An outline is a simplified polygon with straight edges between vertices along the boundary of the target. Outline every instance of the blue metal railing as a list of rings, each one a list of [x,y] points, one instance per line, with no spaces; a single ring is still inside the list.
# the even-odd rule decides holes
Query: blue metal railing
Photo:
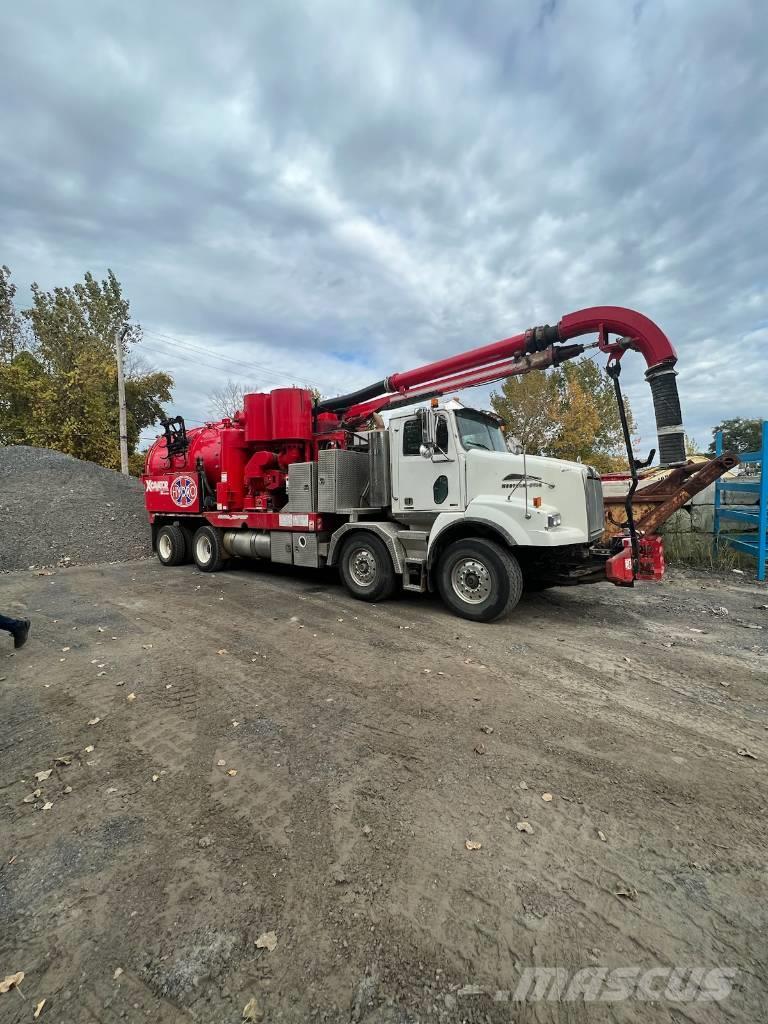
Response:
[[[763,421],[760,451],[739,454],[740,461],[745,464],[760,464],[760,476],[749,480],[718,480],[715,485],[714,526],[715,543],[725,543],[736,550],[746,553],[757,560],[757,580],[764,581],[766,577],[766,558],[768,554],[768,472],[765,465],[768,460],[768,421]],[[753,510],[736,509],[722,504],[721,495],[725,492],[746,492],[758,495],[758,503]],[[723,519],[754,525],[756,531],[731,534],[721,532],[721,523]],[[716,433],[716,456],[723,453],[723,436],[721,431]]]

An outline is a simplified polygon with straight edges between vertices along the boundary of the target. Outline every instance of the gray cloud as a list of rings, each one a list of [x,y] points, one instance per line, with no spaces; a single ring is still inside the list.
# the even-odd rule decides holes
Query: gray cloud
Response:
[[[600,302],[636,307],[657,320],[678,346],[681,395],[688,429],[701,439],[723,415],[764,415],[767,386],[768,262],[765,255],[768,80],[764,52],[768,15],[760,0],[621,3],[384,2],[263,3],[215,8],[205,4],[53,5],[39,1],[0,11],[0,240],[20,288],[35,280],[48,287],[113,267],[147,330],[144,357],[177,372],[177,409],[202,419],[210,388],[230,374],[262,385],[309,381],[330,393]],[[646,446],[653,442],[650,395],[642,382],[642,360],[627,361],[625,376]],[[173,347],[171,335],[205,351]]]

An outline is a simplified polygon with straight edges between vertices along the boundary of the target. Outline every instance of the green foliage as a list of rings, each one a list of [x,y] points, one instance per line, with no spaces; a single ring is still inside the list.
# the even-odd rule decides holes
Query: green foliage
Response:
[[[505,422],[506,432],[520,441],[528,453],[581,461],[593,465],[602,473],[627,466],[623,437],[612,384],[594,360],[586,358],[546,372],[537,372],[506,378],[499,393],[491,393],[491,404],[494,412]],[[631,432],[635,429],[632,413],[626,398],[625,405]]]
[[[106,279],[99,282],[89,273],[75,286],[44,291],[36,284],[32,285],[33,305],[18,315],[13,304],[15,290],[7,267],[0,269],[0,444],[26,444],[51,448],[113,468],[119,468],[118,409],[115,347],[117,334],[124,324],[129,325],[122,341],[126,375],[127,428],[129,455],[137,450],[141,431],[165,414],[161,403],[171,401],[172,378],[162,371],[145,372],[129,366],[132,347],[141,341],[141,327],[129,323],[129,304],[114,273],[109,271]]]
[[[715,442],[716,434],[722,430],[723,434],[723,451],[734,450],[738,452],[753,452],[760,449],[762,441],[762,419],[758,418],[753,419],[740,417],[723,420],[712,429],[713,438],[708,450],[710,454],[715,454]]]

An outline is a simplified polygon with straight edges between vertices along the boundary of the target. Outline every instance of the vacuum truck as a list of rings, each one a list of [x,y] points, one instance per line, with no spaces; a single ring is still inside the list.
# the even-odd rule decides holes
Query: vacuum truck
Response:
[[[619,382],[620,362],[627,350],[643,355],[655,409],[662,464],[685,463],[684,436],[676,383],[676,352],[660,328],[640,312],[605,305],[570,313],[553,326],[547,325],[383,379],[350,394],[317,401],[307,388],[282,388],[244,395],[243,408],[230,417],[188,431],[181,416],[162,421],[164,432],[150,448],[142,478],[154,549],[161,563],[170,567],[193,561],[201,572],[221,571],[234,558],[258,559],[310,568],[336,566],[349,593],[362,601],[382,601],[397,590],[436,591],[455,614],[483,623],[500,617],[517,605],[524,588],[606,581],[623,586],[663,577],[664,563],[661,538],[637,529],[632,518],[632,485],[627,496],[627,531],[602,546],[603,505],[600,475],[589,465],[511,451],[498,417],[443,396],[562,363],[593,347],[606,354],[617,397],[634,484],[639,463],[633,458]],[[590,344],[572,339],[597,334]]]

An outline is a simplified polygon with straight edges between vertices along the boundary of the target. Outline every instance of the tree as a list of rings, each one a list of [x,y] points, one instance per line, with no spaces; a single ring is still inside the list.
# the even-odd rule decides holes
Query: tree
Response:
[[[762,428],[763,420],[759,418],[754,419],[739,417],[723,420],[711,430],[713,439],[709,446],[709,454],[715,454],[715,440],[718,432],[723,431],[723,451],[734,450],[738,452],[752,452],[760,449],[762,441]]]
[[[507,433],[518,439],[528,453],[581,461],[594,465],[601,473],[627,466],[623,435],[612,384],[593,359],[584,359],[546,372],[532,372],[526,375],[507,378],[502,385],[500,393],[491,393],[491,404],[494,411],[505,423]],[[631,433],[636,429],[628,401],[624,398]]]
[[[219,418],[232,418],[237,410],[242,410],[244,396],[249,393],[257,391],[257,388],[236,382],[230,378],[226,381],[224,385],[212,392],[209,399],[209,406],[211,414]]]
[[[129,303],[111,269],[100,283],[89,273],[75,286],[44,291],[36,284],[32,285],[33,306],[21,312],[30,334],[25,336],[23,322],[9,313],[14,291],[5,267],[0,278],[0,443],[48,447],[113,468],[119,468],[118,414],[115,346],[118,327],[129,324],[123,340],[124,359],[141,339],[141,326],[130,323]],[[171,400],[172,377],[163,372],[129,368],[126,377],[127,430],[129,454],[137,450],[141,431],[164,415],[162,403]]]

